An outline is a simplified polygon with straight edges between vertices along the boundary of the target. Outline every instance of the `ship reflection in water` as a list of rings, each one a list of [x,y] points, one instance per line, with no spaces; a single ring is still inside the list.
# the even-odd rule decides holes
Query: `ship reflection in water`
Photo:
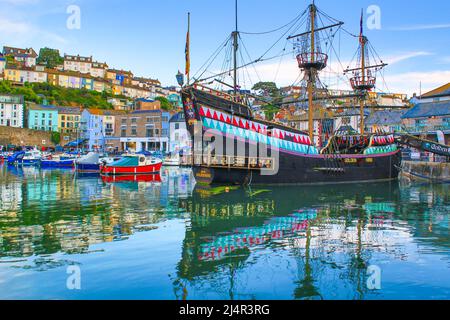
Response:
[[[0,298],[79,299],[307,299],[450,298],[450,249],[449,222],[450,196],[448,185],[408,185],[389,183],[299,187],[195,187],[190,170],[180,169],[164,170],[161,175],[135,177],[101,178],[97,176],[77,176],[70,170],[42,171],[35,168],[3,168],[0,173]],[[81,271],[82,290],[70,290],[66,287],[68,266],[78,266]],[[367,284],[373,265],[381,270],[381,289],[373,290]]]

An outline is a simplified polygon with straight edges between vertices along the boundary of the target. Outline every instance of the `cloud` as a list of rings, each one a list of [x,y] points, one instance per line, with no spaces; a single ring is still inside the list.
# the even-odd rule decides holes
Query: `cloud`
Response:
[[[38,39],[45,42],[49,42],[49,44],[55,44],[59,45],[68,43],[66,39],[52,32],[47,31],[42,29],[35,25],[29,22],[9,20],[8,18],[0,17],[0,32],[2,35],[2,41],[4,44],[29,46],[31,41]]]
[[[437,71],[423,72],[411,72],[395,74],[385,76],[385,79],[390,91],[395,92],[406,93],[411,95],[415,93],[419,94],[420,86],[420,82],[422,85],[422,93],[432,90],[447,83],[449,83],[450,79],[450,70]]]
[[[416,31],[429,30],[444,29],[448,29],[450,28],[450,24],[448,23],[446,24],[437,24],[423,25],[405,26],[389,28],[388,30],[395,31]]]
[[[428,56],[433,55],[432,53],[424,51],[416,51],[414,52],[410,52],[402,54],[400,54],[388,57],[385,59],[383,60],[385,61],[391,65],[399,63],[404,61],[407,60],[423,56]]]

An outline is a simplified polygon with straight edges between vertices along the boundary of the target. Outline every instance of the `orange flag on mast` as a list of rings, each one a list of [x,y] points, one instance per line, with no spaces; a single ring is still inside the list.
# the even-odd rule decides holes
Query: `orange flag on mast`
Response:
[[[186,61],[186,68],[185,73],[188,77],[189,76],[190,70],[190,13],[188,13],[188,29],[186,39],[186,47],[185,51]]]

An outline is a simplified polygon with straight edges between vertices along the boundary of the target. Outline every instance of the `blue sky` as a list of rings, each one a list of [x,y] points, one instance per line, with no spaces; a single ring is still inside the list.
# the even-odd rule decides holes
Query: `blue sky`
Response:
[[[191,11],[191,53],[193,74],[228,35],[234,26],[234,0],[213,1],[209,0],[108,0],[0,0],[0,45],[40,48],[46,46],[57,48],[63,53],[93,55],[95,60],[108,62],[111,67],[132,70],[136,75],[159,78],[164,85],[176,84],[174,76],[178,70],[184,68],[184,52],[187,12]],[[332,16],[346,23],[345,28],[354,33],[358,32],[360,10],[376,4],[381,10],[381,30],[367,30],[367,35],[380,56],[391,65],[383,73],[387,85],[379,86],[382,91],[413,93],[418,92],[420,81],[425,91],[450,81],[450,54],[448,50],[450,42],[450,2],[445,0],[398,0],[394,1],[382,0],[367,1],[363,0],[316,0],[318,7]],[[305,9],[310,1],[288,0],[239,0],[240,30],[250,32],[266,31],[279,27],[290,21]],[[291,55],[280,60],[273,60],[259,65],[256,70],[252,67],[248,74],[254,82],[258,80],[276,80],[279,85],[288,85],[293,83],[299,72]],[[263,36],[242,35],[251,57],[256,58],[279,37],[279,33]],[[66,11],[69,5],[78,5],[81,11],[81,29],[71,31],[65,26],[69,15]],[[342,61],[350,61],[358,42],[342,33],[340,48]],[[217,66],[213,65],[212,70],[220,70],[223,59],[219,59]],[[278,50],[285,45],[284,40]]]

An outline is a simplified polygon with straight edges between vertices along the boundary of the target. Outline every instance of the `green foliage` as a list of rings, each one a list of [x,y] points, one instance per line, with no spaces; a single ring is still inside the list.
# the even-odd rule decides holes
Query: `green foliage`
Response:
[[[7,64],[11,64],[15,63],[15,60],[13,56],[11,56],[7,55],[6,58],[6,60]]]
[[[53,144],[57,145],[59,144],[61,140],[61,136],[59,132],[52,132],[51,135],[51,140]]]
[[[266,119],[270,121],[274,119],[275,114],[279,112],[280,110],[280,108],[273,105],[267,105],[263,107],[263,108],[265,115]]]
[[[269,96],[272,98],[276,98],[280,96],[281,95],[280,90],[274,82],[258,82],[253,86],[252,90],[258,91],[262,91],[264,96]]]
[[[112,105],[106,101],[112,95],[105,92],[101,93],[84,89],[74,89],[64,88],[48,84],[49,83],[32,83],[34,84],[25,83],[23,87],[13,87],[9,81],[0,81],[0,93],[18,94],[23,95],[26,101],[34,102],[40,104],[41,104],[45,98],[50,104],[64,106],[80,106],[85,108],[89,108],[112,109]]]
[[[160,101],[161,105],[161,109],[167,111],[171,111],[173,108],[173,106],[167,98],[161,96],[161,97],[154,98],[156,99],[154,100]]]
[[[45,65],[48,68],[54,68],[58,65],[62,64],[64,62],[64,58],[60,56],[59,51],[60,50],[48,48],[43,48],[41,49],[40,50],[39,55],[37,59],[37,63]]]

